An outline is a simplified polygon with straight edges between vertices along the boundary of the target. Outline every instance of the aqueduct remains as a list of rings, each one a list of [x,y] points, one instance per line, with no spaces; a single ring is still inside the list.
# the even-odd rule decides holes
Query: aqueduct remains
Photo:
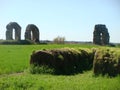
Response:
[[[6,40],[18,40],[16,41],[21,40],[21,26],[16,22],[10,22],[10,23],[6,25],[6,30],[7,28],[6,33]],[[30,40],[37,43],[39,42],[39,30],[36,25],[32,24],[28,24],[27,28],[26,26],[25,36],[25,40]],[[13,29],[15,32],[15,39],[13,39]]]
[[[109,43],[110,35],[109,37],[108,28],[107,30],[106,25],[101,24],[97,24],[96,26],[95,24],[93,35],[93,42],[94,44],[103,45],[108,45]]]
[[[27,40],[31,40],[35,42],[39,42],[39,29],[37,28],[38,27],[33,24],[29,24],[26,28],[25,35],[25,39]]]
[[[109,40],[110,36],[109,37],[108,28],[107,30],[106,25],[102,24],[97,24],[96,26],[95,24],[93,35],[93,42],[94,44],[103,45],[108,45],[109,44]],[[13,30],[15,30],[15,40],[21,40],[21,26],[16,22],[10,22],[10,23],[6,25],[6,30],[7,28],[6,33],[6,40],[14,40],[13,37]],[[24,38],[25,36],[25,40],[29,40],[37,43],[39,42],[39,30],[37,26],[33,24],[28,24],[26,28]]]
[[[14,22],[10,22],[10,23],[6,25],[6,30],[7,28],[6,35],[6,40],[13,40],[13,28],[15,31],[15,40],[21,40],[21,27],[18,23]]]

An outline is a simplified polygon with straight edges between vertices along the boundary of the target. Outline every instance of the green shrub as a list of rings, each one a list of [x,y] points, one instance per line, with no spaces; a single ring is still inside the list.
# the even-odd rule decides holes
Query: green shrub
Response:
[[[64,44],[65,42],[65,37],[61,37],[59,36],[55,38],[54,37],[53,43],[58,44]]]
[[[97,75],[101,74],[104,75],[115,76],[119,74],[120,74],[120,50],[112,49],[114,50],[110,49],[98,49],[95,54],[94,59],[94,65],[93,63],[94,67],[93,65],[94,74]]]
[[[30,64],[33,64],[35,66],[47,65],[48,67],[53,68],[54,68],[55,72],[53,73],[58,74],[73,74],[83,72],[84,70],[88,70],[92,68],[93,64],[93,52],[92,52],[88,49],[82,50],[84,49],[79,49],[67,48],[63,48],[61,49],[57,49],[49,50],[39,51],[33,52],[33,54],[31,56]]]

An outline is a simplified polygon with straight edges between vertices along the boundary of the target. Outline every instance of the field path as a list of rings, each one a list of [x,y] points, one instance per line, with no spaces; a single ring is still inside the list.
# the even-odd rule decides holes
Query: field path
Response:
[[[18,76],[26,74],[23,72],[17,72],[19,73],[14,73],[6,74],[2,74],[1,73],[0,78],[8,76]]]

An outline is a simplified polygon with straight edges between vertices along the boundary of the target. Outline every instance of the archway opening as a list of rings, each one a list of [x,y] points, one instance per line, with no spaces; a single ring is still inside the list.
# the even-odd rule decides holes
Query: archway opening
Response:
[[[15,40],[15,33],[16,35],[15,30],[13,27],[12,32],[12,39]]]
[[[101,33],[100,36],[100,44],[103,45],[105,43],[103,42],[104,36],[103,38],[103,33]]]
[[[31,29],[30,36],[31,36],[30,38],[32,41],[34,36],[33,35],[33,31]]]
[[[100,33],[100,40],[102,40],[102,35],[104,34]]]

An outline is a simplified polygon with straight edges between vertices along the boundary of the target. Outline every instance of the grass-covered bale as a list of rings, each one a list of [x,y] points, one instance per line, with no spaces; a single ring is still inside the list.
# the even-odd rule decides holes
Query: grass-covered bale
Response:
[[[42,50],[34,52],[33,53],[31,56],[31,58],[30,63],[36,65],[36,66],[47,65],[52,68],[54,68],[55,72],[55,74],[71,74],[83,72],[83,70],[87,70],[91,68],[92,68],[93,62],[93,53],[88,49],[79,49],[67,48],[64,48],[60,49],[47,50],[43,51],[45,50],[41,51]]]
[[[36,66],[42,65],[46,65],[51,66],[53,65],[53,62],[54,58],[51,52],[49,51],[43,51],[39,50],[41,51],[33,51],[32,56],[31,54],[30,64],[32,64]]]
[[[61,49],[51,50],[51,51],[53,54],[55,61],[55,67],[54,67],[56,71],[55,73],[58,74],[70,74],[78,72],[76,71],[78,67],[77,63],[78,64],[79,63],[79,59],[80,53],[78,50],[68,48],[65,48]],[[81,70],[80,70],[81,72],[83,71]]]
[[[79,49],[81,53],[81,59],[82,63],[81,61],[82,65],[83,70],[90,70],[93,66],[94,52],[90,49]]]
[[[93,70],[95,75],[99,75],[100,74],[104,75],[115,76],[119,74],[120,74],[120,50],[114,49],[98,49],[95,54],[94,59]]]

